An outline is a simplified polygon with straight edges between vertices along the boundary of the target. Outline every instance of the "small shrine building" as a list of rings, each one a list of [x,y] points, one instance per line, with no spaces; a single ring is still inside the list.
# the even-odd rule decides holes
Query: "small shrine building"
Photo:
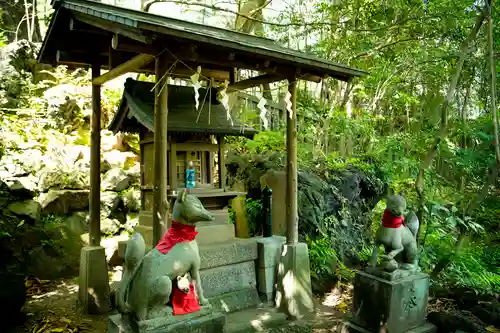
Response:
[[[192,87],[173,85],[167,85],[169,111],[167,121],[168,138],[167,151],[167,196],[170,201],[180,188],[185,188],[185,172],[189,161],[193,161],[196,172],[196,186],[192,191],[202,202],[206,208],[216,214],[218,222],[228,222],[229,218],[227,207],[231,199],[243,193],[228,191],[226,184],[226,168],[224,164],[225,145],[224,140],[226,136],[241,136],[252,138],[258,132],[251,127],[242,124],[236,119],[228,119],[227,112],[217,98],[217,89],[199,88],[199,108],[196,108],[194,91]],[[126,81],[121,102],[118,109],[108,128],[115,133],[122,132],[139,134],[140,141],[141,179],[141,210],[137,230],[143,234],[148,245],[152,243],[153,222],[152,213],[153,209],[154,171],[154,83],[137,81],[130,78]],[[209,228],[200,228],[199,238],[210,237]],[[208,235],[202,234],[205,229]]]

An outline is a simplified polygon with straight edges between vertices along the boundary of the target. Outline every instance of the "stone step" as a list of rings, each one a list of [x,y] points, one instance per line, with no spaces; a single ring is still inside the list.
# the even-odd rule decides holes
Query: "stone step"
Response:
[[[250,288],[253,288],[257,292],[256,286],[257,287],[255,267],[255,261],[249,261],[245,262],[200,270],[201,283],[203,287],[205,297],[209,298],[239,291]]]
[[[257,240],[253,238],[247,239],[233,238],[232,240],[224,242],[203,244],[199,244],[199,250],[201,261],[201,270],[228,265],[251,261],[255,261],[258,257],[257,244]],[[215,237],[216,235],[211,236]]]
[[[255,288],[247,288],[245,289],[208,298],[210,303],[214,309],[223,313],[231,313],[244,310],[258,306],[262,303],[257,291]]]
[[[199,194],[212,193],[217,193],[224,192],[224,189],[211,187],[198,187],[200,188],[195,188],[191,189],[191,194],[195,195]]]
[[[235,229],[233,224],[215,224],[213,225],[206,225],[197,227],[196,230],[198,233],[196,237],[199,246],[207,244],[218,243],[229,242],[235,239]]]
[[[269,329],[281,326],[287,322],[285,314],[280,312],[273,308],[265,306],[260,306],[256,308],[252,308],[228,314],[226,314],[226,333],[241,333],[264,332]]]

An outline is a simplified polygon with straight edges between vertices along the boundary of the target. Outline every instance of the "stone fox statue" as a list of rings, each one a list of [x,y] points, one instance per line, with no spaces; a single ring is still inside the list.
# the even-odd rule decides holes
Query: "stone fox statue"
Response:
[[[130,315],[137,320],[144,320],[171,314],[172,310],[167,304],[170,300],[172,289],[172,280],[189,273],[195,284],[195,289],[200,305],[208,305],[208,300],[204,296],[199,276],[200,262],[199,250],[195,237],[197,233],[195,229],[195,224],[200,221],[214,220],[214,216],[205,209],[198,198],[189,194],[184,190],[178,196],[175,202],[172,214],[172,224],[158,245],[145,255],[145,243],[143,237],[137,233],[129,240],[125,254],[125,260],[122,277],[116,297],[116,305],[119,312]]]
[[[375,246],[369,266],[374,267],[377,265],[378,253],[380,245],[383,245],[388,253],[384,257],[381,264],[382,268],[389,271],[392,271],[399,268],[409,270],[418,269],[418,252],[416,240],[416,235],[419,228],[419,223],[418,219],[414,213],[410,212],[405,220],[404,214],[406,210],[406,201],[401,195],[393,195],[387,198],[386,207],[382,221],[382,224],[378,230],[375,237]],[[403,256],[398,256],[402,252]]]

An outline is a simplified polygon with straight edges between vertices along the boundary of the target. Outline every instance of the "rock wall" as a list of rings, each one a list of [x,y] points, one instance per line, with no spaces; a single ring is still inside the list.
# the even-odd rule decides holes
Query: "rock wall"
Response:
[[[58,233],[63,230],[74,239],[80,239],[85,242],[89,228],[88,222],[90,159],[89,147],[69,143],[44,147],[32,142],[25,143],[18,147],[4,146],[4,153],[0,159],[0,184],[2,192],[0,199],[0,213],[7,223],[14,224],[25,223],[34,229],[47,227],[47,221],[56,221]],[[140,197],[139,182],[140,172],[139,157],[132,152],[122,151],[119,138],[103,130],[102,136],[101,163],[101,229],[103,236],[108,237],[132,230],[137,222],[137,214],[140,208]],[[44,266],[35,262],[43,257],[54,257],[42,248],[38,259],[30,260],[26,271],[37,276],[43,275],[35,268]],[[16,142],[15,133],[3,133],[2,142]],[[45,237],[48,243],[58,236]],[[66,268],[60,267],[54,274],[63,272]],[[64,250],[78,254],[77,248],[73,251]],[[34,248],[39,240],[34,240]],[[22,234],[21,229],[15,234]]]

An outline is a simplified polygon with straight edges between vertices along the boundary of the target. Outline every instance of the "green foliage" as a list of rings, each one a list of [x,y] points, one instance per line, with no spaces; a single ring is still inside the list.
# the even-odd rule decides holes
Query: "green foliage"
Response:
[[[332,246],[331,240],[327,237],[320,238],[316,240],[313,240],[306,235],[306,241],[308,245],[310,263],[311,277],[314,279],[334,278],[340,280],[350,280],[354,277],[354,272],[345,266],[339,258]]]
[[[247,198],[245,201],[245,209],[248,220],[249,231],[250,237],[254,236],[261,235],[262,229],[263,217],[263,213],[262,200],[258,200]]]

